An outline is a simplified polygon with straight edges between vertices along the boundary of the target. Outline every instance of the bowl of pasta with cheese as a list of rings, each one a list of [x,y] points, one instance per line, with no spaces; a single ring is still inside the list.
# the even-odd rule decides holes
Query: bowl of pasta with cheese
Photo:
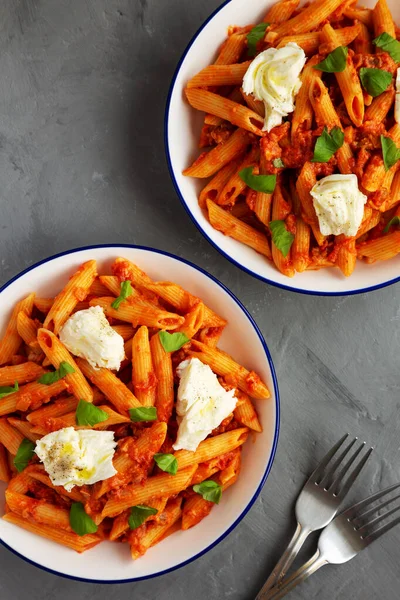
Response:
[[[400,21],[400,4],[394,0],[367,0],[364,6],[340,0],[277,0],[228,0],[205,22],[189,44],[175,72],[168,97],[165,116],[165,147],[170,173],[181,202],[203,235],[229,260],[256,278],[289,290],[318,295],[344,295],[369,291],[400,281],[400,43],[397,25]]]
[[[270,471],[276,451],[279,428],[279,393],[271,355],[259,329],[239,300],[211,275],[181,258],[149,248],[126,245],[109,245],[77,249],[48,258],[24,271],[1,288],[0,343],[0,542],[19,556],[41,568],[66,577],[102,583],[120,583],[153,577],[187,564],[215,546],[240,522],[257,498]]]

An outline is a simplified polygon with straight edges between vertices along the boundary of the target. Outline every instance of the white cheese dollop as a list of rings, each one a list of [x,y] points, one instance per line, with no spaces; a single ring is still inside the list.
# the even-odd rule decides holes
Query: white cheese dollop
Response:
[[[81,486],[87,484],[92,484],[110,478],[117,472],[113,465],[112,461],[117,443],[114,440],[114,431],[76,430],[72,427],[67,427],[51,433],[41,438],[36,444],[35,452],[42,462],[54,486],[63,486],[68,492],[75,486]]]
[[[98,367],[102,367],[114,370],[119,370],[121,362],[125,359],[124,346],[124,340],[117,332],[112,329],[104,314],[103,309],[99,306],[94,306],[87,309],[79,311],[72,315],[66,322],[60,332],[59,336],[61,341],[71,353],[79,357],[85,358],[94,368]]]
[[[208,365],[204,364],[197,358],[192,358],[179,364],[177,370],[180,380],[177,397],[177,404],[176,408],[179,427],[176,442],[172,445],[175,450],[183,449],[195,451],[199,444],[203,440],[234,410],[237,400],[235,396],[235,390],[226,391],[220,384],[216,376]]]
[[[394,113],[395,122],[400,123],[400,68],[397,69],[396,84],[395,104]]]
[[[294,99],[302,84],[299,76],[306,62],[306,56],[302,48],[295,43],[291,42],[280,49],[270,48],[260,53],[251,63],[243,79],[243,91],[247,94],[253,94],[255,98],[263,102],[265,106],[265,118],[263,130],[269,131],[274,127],[281,124],[283,118],[295,110]]]
[[[367,198],[359,189],[357,177],[355,174],[333,174],[325,177],[317,182],[310,191],[317,216],[318,216],[320,232],[324,235],[336,235],[355,236],[359,228],[363,218],[364,208]]]

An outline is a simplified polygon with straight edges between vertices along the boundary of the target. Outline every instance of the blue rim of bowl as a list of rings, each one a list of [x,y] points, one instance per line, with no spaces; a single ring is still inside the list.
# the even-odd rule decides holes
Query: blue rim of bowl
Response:
[[[280,401],[278,384],[274,366],[269,349],[259,328],[254,319],[241,302],[223,283],[200,267],[185,259],[168,252],[141,245],[121,244],[101,244],[81,247],[55,254],[38,262],[22,271],[0,287],[0,294],[13,283],[27,273],[42,265],[60,257],[83,251],[105,248],[124,248],[135,249],[163,255],[183,263],[198,271],[209,278],[227,293],[236,303],[246,316],[256,333],[263,347],[270,369],[274,387],[276,419],[274,435],[270,456],[266,468],[259,484],[248,504],[238,517],[214,542],[192,557],[174,566],[154,574],[119,580],[102,580],[83,578],[59,572],[44,566],[29,559],[11,547],[0,538],[0,543],[14,554],[31,564],[49,573],[72,580],[98,584],[120,584],[152,579],[176,570],[185,566],[204,555],[226,538],[241,521],[249,511],[258,497],[269,475],[275,458],[280,428]]]
[[[225,257],[230,262],[248,274],[266,283],[282,289],[307,295],[322,296],[347,296],[360,294],[380,289],[388,286],[400,281],[400,276],[385,282],[367,287],[353,290],[332,292],[319,290],[308,290],[294,287],[283,284],[263,276],[248,268],[233,258],[226,252],[214,241],[210,237],[193,214],[184,198],[176,179],[171,159],[168,136],[169,116],[171,100],[178,74],[183,63],[193,44],[203,30],[214,17],[227,5],[233,0],[225,0],[203,23],[191,39],[178,63],[173,76],[169,90],[166,103],[164,121],[164,144],[169,172],[176,192],[185,210],[197,228],[213,247]]]

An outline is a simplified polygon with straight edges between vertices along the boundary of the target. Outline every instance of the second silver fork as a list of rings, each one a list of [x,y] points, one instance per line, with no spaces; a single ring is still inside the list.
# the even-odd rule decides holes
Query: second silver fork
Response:
[[[372,447],[359,460],[351,471],[349,471],[365,447],[365,441],[348,457],[350,451],[358,441],[356,437],[343,449],[345,441],[349,438],[347,433],[329,451],[307,481],[297,500],[295,510],[297,522],[297,527],[294,535],[285,551],[257,596],[255,600],[262,600],[273,586],[284,577],[310,533],[321,529],[330,523],[335,516],[341,503],[347,494],[372,452]],[[340,449],[343,450],[337,455]]]

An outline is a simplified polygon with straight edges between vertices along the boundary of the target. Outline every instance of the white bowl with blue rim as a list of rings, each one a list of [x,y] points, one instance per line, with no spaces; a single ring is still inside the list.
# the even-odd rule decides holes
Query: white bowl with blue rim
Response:
[[[388,261],[380,261],[370,265],[357,260],[357,265],[352,275],[347,279],[337,268],[330,268],[296,274],[293,278],[289,278],[280,273],[270,261],[250,248],[214,229],[208,221],[203,210],[198,206],[198,195],[208,180],[182,176],[182,171],[190,165],[199,154],[198,141],[204,118],[204,114],[192,108],[185,99],[183,91],[189,79],[206,66],[213,63],[220,45],[226,37],[227,30],[230,25],[244,26],[253,23],[261,22],[267,11],[275,2],[271,0],[228,0],[217,9],[203,24],[190,42],[179,63],[173,78],[167,102],[165,117],[165,147],[170,172],[175,188],[184,207],[193,221],[208,241],[230,261],[248,273],[266,282],[288,290],[317,295],[344,295],[367,292],[400,281],[400,255]],[[396,0],[387,0],[394,19],[400,25],[400,3]],[[371,7],[375,4],[375,0],[365,0],[361,4]]]
[[[257,325],[241,303],[224,285],[198,267],[180,258],[154,249],[129,245],[108,245],[81,248],[53,256],[30,267],[12,279],[0,289],[1,312],[0,317],[0,340],[3,335],[14,304],[33,290],[41,297],[53,297],[82,263],[90,259],[97,259],[99,272],[108,272],[114,259],[120,255],[137,264],[155,280],[167,280],[175,282],[202,299],[214,310],[229,320],[218,345],[250,370],[258,372],[270,389],[271,399],[255,402],[264,432],[251,435],[243,450],[242,470],[238,481],[224,493],[222,500],[200,524],[187,531],[178,531],[150,550],[138,560],[132,561],[128,544],[104,542],[91,550],[81,554],[35,535],[0,519],[0,540],[3,545],[25,560],[50,572],[70,578],[101,583],[120,583],[149,578],[168,572],[189,563],[210,550],[233,530],[249,510],[259,494],[269,474],[275,455],[279,430],[279,392],[273,364],[267,345]],[[0,516],[4,515],[4,493],[7,486],[0,481]]]

